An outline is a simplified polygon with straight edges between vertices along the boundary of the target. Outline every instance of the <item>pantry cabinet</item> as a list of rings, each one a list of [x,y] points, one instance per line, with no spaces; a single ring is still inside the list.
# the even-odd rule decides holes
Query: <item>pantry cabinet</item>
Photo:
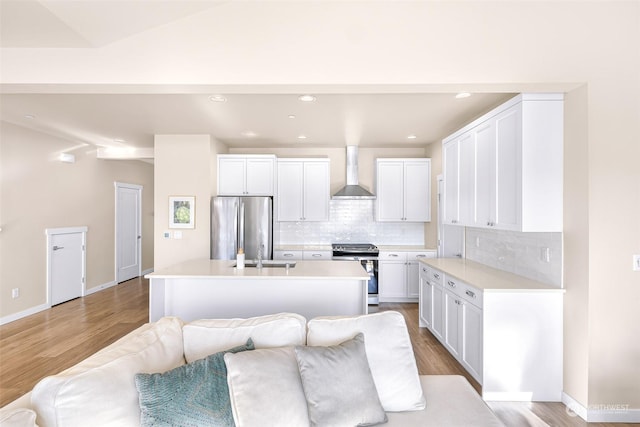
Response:
[[[431,220],[431,209],[430,205],[431,199],[431,166],[430,159],[422,158],[413,159],[376,159],[376,221],[427,222]]]
[[[436,251],[427,250],[425,251],[381,251],[379,254],[379,276],[378,280],[379,288],[379,302],[417,302],[420,294],[419,259],[436,258]]]
[[[274,196],[275,166],[276,158],[272,155],[217,155],[217,194],[220,196]]]
[[[563,158],[563,96],[559,94],[520,94],[478,119],[443,140],[444,194],[444,222],[448,224],[528,232],[562,232]]]
[[[329,159],[278,159],[277,183],[276,216],[278,221],[327,221],[329,217],[330,179]]]

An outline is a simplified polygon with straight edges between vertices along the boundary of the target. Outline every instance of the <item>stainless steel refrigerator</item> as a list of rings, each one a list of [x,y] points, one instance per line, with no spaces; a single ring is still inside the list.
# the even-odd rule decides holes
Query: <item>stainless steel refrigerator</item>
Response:
[[[234,260],[239,248],[243,248],[247,260],[258,258],[258,248],[263,245],[262,259],[272,259],[273,240],[272,235],[273,225],[272,220],[273,214],[272,197],[213,197],[211,203],[211,250],[210,259]]]

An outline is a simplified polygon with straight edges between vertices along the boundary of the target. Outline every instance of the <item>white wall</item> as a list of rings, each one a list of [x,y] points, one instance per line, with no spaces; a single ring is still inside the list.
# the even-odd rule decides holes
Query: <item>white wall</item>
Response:
[[[154,232],[156,239],[154,254],[155,264],[155,271],[189,259],[207,257],[209,253],[209,229],[210,200],[212,193],[212,159],[215,155],[216,146],[210,135],[156,135],[154,140],[155,184],[154,206],[155,216]],[[195,196],[195,227],[191,229],[169,229],[169,196]],[[171,238],[164,238],[164,231],[170,232]],[[175,231],[181,234],[181,238],[175,238]]]
[[[87,226],[86,288],[90,292],[100,287],[115,284],[115,181],[142,185],[142,270],[153,268],[153,166],[139,161],[115,161],[98,160],[94,149],[0,121],[0,145],[2,155],[0,159],[0,228],[0,319],[11,319],[20,314],[40,307],[47,302],[46,271],[46,228]],[[62,152],[75,154],[76,162],[72,164],[59,162],[56,157]],[[14,288],[20,288],[20,297],[12,300],[10,291]]]

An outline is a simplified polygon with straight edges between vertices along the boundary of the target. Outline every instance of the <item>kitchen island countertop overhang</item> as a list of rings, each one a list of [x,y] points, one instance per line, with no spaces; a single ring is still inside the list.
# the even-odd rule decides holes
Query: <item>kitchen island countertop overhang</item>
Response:
[[[149,317],[152,322],[164,316],[176,316],[186,321],[208,318],[243,318],[283,312],[295,312],[308,319],[320,316],[367,314],[367,284],[369,276],[358,261],[297,261],[294,268],[270,267],[236,269],[234,260],[195,259],[171,266],[144,276],[150,280]]]

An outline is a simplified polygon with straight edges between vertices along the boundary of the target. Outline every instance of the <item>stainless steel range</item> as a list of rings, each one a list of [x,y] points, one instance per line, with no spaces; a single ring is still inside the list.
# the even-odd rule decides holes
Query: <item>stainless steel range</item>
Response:
[[[332,243],[332,260],[355,260],[360,261],[363,267],[370,276],[368,283],[368,305],[377,305],[379,300],[378,295],[378,260],[379,250],[375,245],[367,243]]]

